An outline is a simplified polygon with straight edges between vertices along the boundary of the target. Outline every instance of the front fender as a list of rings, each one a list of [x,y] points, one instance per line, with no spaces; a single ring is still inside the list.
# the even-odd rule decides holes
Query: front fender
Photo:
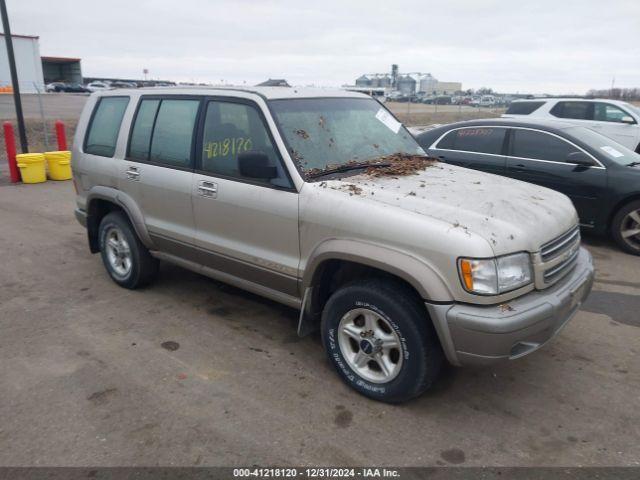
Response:
[[[402,279],[411,284],[423,299],[436,302],[449,302],[453,300],[453,296],[444,278],[428,260],[416,256],[410,253],[401,251],[382,245],[351,239],[328,239],[316,246],[310,255],[304,269],[302,285],[304,291],[313,285],[315,273],[320,265],[326,260],[343,260],[357,263],[379,269]]]

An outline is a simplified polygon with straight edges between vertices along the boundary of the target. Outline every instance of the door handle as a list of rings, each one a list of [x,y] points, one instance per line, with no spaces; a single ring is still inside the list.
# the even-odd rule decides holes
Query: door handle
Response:
[[[140,176],[140,173],[138,168],[133,166],[129,166],[127,170],[125,172],[126,177],[130,180],[138,181]]]
[[[526,166],[523,164],[517,164],[512,167],[513,170],[517,172],[523,172],[527,171]]]
[[[197,188],[200,196],[215,198],[217,195],[217,184],[213,182],[205,181],[200,181]]]

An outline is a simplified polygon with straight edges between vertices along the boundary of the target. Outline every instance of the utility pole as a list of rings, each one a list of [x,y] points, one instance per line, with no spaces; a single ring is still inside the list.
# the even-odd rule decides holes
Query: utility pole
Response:
[[[22,107],[20,93],[12,39],[7,10],[5,0],[0,0],[0,11],[2,18],[2,22],[5,38],[9,65],[13,90],[13,94],[16,113],[21,147],[23,153],[28,153],[28,146]]]

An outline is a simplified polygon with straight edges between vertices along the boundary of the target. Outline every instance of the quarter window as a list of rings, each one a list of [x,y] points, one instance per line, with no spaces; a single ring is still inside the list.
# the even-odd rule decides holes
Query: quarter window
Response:
[[[450,132],[437,144],[436,148],[480,153],[497,154],[501,154],[503,146],[506,128],[480,127],[454,130]]]
[[[565,101],[563,102],[558,102],[550,111],[551,114],[557,117],[562,118],[585,120],[591,120],[593,117],[593,102],[569,101]]]
[[[622,123],[622,117],[630,116],[628,113],[614,105],[605,103],[596,103],[594,113],[594,120],[599,121]]]
[[[505,113],[510,114],[527,115],[532,113],[542,106],[546,102],[523,101],[511,103],[509,107]]]
[[[567,142],[561,139],[546,133],[536,131],[520,129],[514,129],[511,146],[511,155],[517,157],[562,162],[566,162],[568,155],[579,150]]]
[[[276,166],[278,170],[278,178],[270,180],[257,180],[262,183],[289,187],[289,181],[282,167],[279,155],[273,144],[260,115],[256,108],[248,104],[217,101],[210,101],[207,106],[205,117],[201,157],[201,167],[203,171],[222,176],[246,180],[239,172],[238,155],[249,151],[263,153],[267,155],[272,166]],[[255,182],[255,178],[250,181]]]
[[[107,157],[113,157],[122,120],[129,101],[129,97],[102,97],[95,108],[91,122],[85,139],[84,150],[85,153]]]
[[[131,135],[129,147],[128,157],[132,159],[143,160],[148,160],[151,143],[151,137],[155,118],[160,101],[159,99],[143,99],[140,103]]]

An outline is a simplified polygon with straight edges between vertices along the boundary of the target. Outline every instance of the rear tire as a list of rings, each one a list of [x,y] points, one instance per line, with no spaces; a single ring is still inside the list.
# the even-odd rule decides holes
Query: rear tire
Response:
[[[403,402],[418,396],[428,389],[436,380],[444,362],[444,356],[435,331],[425,309],[420,300],[410,289],[392,280],[380,279],[370,279],[351,283],[341,288],[330,297],[323,311],[321,327],[323,343],[329,359],[342,379],[356,391],[375,400],[391,403]]]
[[[640,199],[629,203],[621,208],[615,215],[613,219],[611,229],[612,237],[621,248],[628,253],[636,255],[640,255]]]
[[[142,287],[152,282],[157,276],[159,261],[151,256],[147,248],[142,244],[126,216],[121,212],[111,212],[102,219],[98,231],[99,245],[102,259],[105,267],[113,281],[122,287],[129,289],[134,289]]]

